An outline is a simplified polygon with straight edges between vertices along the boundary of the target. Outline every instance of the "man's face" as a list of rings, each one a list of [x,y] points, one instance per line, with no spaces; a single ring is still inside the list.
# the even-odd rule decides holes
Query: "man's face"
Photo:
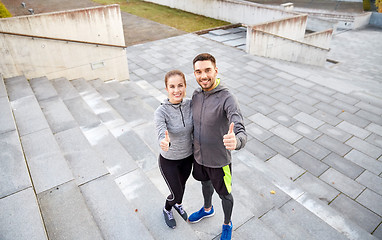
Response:
[[[204,60],[206,61],[197,61],[194,65],[194,73],[196,80],[201,87],[204,91],[208,91],[212,90],[215,84],[217,73],[218,75],[218,69],[214,66],[212,62],[208,60]]]

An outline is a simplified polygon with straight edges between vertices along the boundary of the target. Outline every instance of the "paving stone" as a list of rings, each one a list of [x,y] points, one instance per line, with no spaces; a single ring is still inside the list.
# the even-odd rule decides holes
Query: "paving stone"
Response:
[[[354,114],[360,117],[364,118],[371,121],[372,122],[379,125],[382,125],[382,118],[380,116],[373,113],[371,113],[367,111],[363,110],[359,110]]]
[[[45,129],[40,131],[32,133],[22,137],[21,140],[31,176],[33,181],[34,187],[37,194],[67,182],[73,180],[73,176],[71,170],[62,154],[60,149],[50,129]]]
[[[276,155],[278,153],[272,149],[259,141],[255,139],[251,139],[253,140],[248,141],[245,148],[256,156],[264,161]]]
[[[300,122],[297,122],[290,127],[290,128],[294,130],[298,133],[307,138],[311,140],[315,140],[316,139],[323,134],[315,129],[311,128],[311,127]]]
[[[318,92],[316,91],[312,91],[310,94],[310,96],[319,100],[325,103],[330,103],[334,101],[334,99],[333,98],[326,95]],[[314,87],[313,85],[312,89]]]
[[[79,126],[78,124],[65,104],[61,99],[56,97],[57,98],[52,98],[42,101],[39,102],[40,106],[51,129],[54,134],[63,131]]]
[[[361,193],[361,195],[355,200],[358,202],[380,216],[382,216],[382,205],[380,204],[382,201],[382,196],[368,189],[365,190],[365,191]]]
[[[340,192],[336,189],[315,176],[308,172],[305,172],[302,176],[297,179],[296,181],[302,189],[306,192],[308,192],[313,195],[317,198],[322,201],[326,204],[329,204],[332,200],[336,198]]]
[[[246,130],[248,134],[254,137],[260,141],[262,142],[272,136],[273,134],[267,130],[261,127],[254,123],[249,123],[251,124],[246,125]]]
[[[370,233],[375,229],[382,220],[382,218],[371,211],[343,194],[341,194],[329,205],[339,211],[347,217],[363,228]]]
[[[61,98],[61,99],[65,101],[70,99],[79,97],[79,93],[76,90],[70,83],[66,78],[59,78],[51,80],[53,85],[55,88],[58,94]]]
[[[326,157],[322,160],[323,162],[345,175],[352,179],[354,179],[358,177],[365,169],[349,160],[342,157],[337,154],[332,152]]]
[[[260,126],[268,130],[277,125],[278,123],[260,113],[257,113],[249,117],[250,120]]]
[[[71,169],[78,185],[82,184],[99,177],[109,173],[104,166],[102,162],[103,160],[95,151],[91,146],[79,128],[73,128],[56,134],[55,137],[58,144],[64,156],[68,162]],[[89,166],[93,166],[90,169]]]
[[[321,160],[329,154],[330,154],[330,151],[329,150],[314,142],[306,138],[302,138],[293,145],[300,149],[309,154],[313,157],[319,160]]]
[[[267,79],[263,79],[257,82],[260,84],[265,85],[265,86],[271,88],[269,89],[274,89],[278,87],[279,86],[281,86],[278,83],[274,82],[274,79],[271,80]],[[263,66],[261,69],[263,71],[265,70]],[[278,91],[281,92],[283,91]],[[277,93],[276,91],[275,93]]]
[[[366,170],[355,180],[358,182],[377,193],[377,194],[382,195],[382,178]]]
[[[360,108],[366,111],[380,115],[382,115],[382,109],[373,105],[366,103],[362,101],[356,104],[355,105],[355,106]]]
[[[342,114],[342,110],[328,103],[322,102],[320,102],[314,105],[315,108],[316,106],[316,108],[328,113],[334,116],[336,116],[340,114],[341,112]]]
[[[337,99],[342,101],[343,102],[347,103],[351,105],[354,105],[360,101],[360,100],[349,96],[339,92],[337,92],[331,96]]]
[[[328,124],[325,124],[318,128],[318,130],[331,137],[341,142],[344,142],[352,137],[352,135],[338,128],[332,126]]]
[[[339,118],[344,120],[352,124],[361,128],[365,128],[366,126],[370,124],[370,121],[360,117],[356,116],[353,114],[346,112],[344,112],[338,115]]]
[[[358,151],[358,150],[353,149],[346,155],[344,157],[364,168],[375,174],[379,175],[382,171],[382,162],[370,157],[363,153]]]
[[[310,114],[318,110],[316,108],[301,101],[297,100],[296,100],[289,105],[305,113]]]
[[[334,90],[320,85],[316,85],[311,88],[326,95],[330,95],[329,96],[334,94],[337,92]]]
[[[23,98],[23,97],[32,96],[33,92],[27,80],[24,76],[16,76],[18,77],[5,78],[4,81],[7,91],[9,100],[12,101]]]
[[[301,93],[305,94],[309,94],[313,91],[308,87],[314,86],[315,85],[310,82],[299,78],[297,79],[296,79],[293,81],[297,84],[291,86],[291,88]],[[318,100],[317,101],[318,103]]]
[[[377,134],[380,136],[382,136],[382,126],[380,125],[374,124],[376,123],[372,123],[366,127],[366,130],[368,130]]]
[[[264,115],[266,115],[273,112],[274,110],[275,112],[275,109],[269,106],[268,105],[258,101],[253,101],[252,103],[248,104],[249,107],[255,110]]]
[[[265,103],[267,105],[271,106],[277,103],[278,101],[275,99],[269,96],[268,95],[268,94],[258,93],[260,94],[258,94],[252,98],[256,100],[257,100],[257,101]]]
[[[273,93],[274,93],[274,89],[273,91],[272,89],[260,84],[257,84],[253,86],[254,89],[260,92],[266,94],[264,95],[269,95]]]
[[[294,98],[293,98],[289,96],[279,92],[276,92],[272,94],[269,96],[273,97],[273,98],[285,103],[288,104],[294,101]]]
[[[340,239],[345,240],[349,238],[347,238],[339,232],[337,231],[321,219],[295,201],[290,201],[280,208],[280,211],[286,215],[296,224],[303,227],[305,231],[307,231],[310,235],[316,239]]]
[[[378,147],[382,148],[382,136],[380,136],[376,134],[371,134],[370,136],[365,139],[366,142],[367,140],[367,142],[372,144]]]
[[[48,239],[46,235],[43,221],[41,217],[39,207],[37,202],[36,197],[32,188],[28,188],[14,194],[4,198],[0,198],[0,210],[1,214],[0,221],[0,236],[2,240],[12,240],[16,239],[21,240],[39,240]]]
[[[263,239],[268,239],[281,240],[281,238],[274,233],[267,225],[260,220],[256,218],[253,218],[233,232],[233,238],[238,239],[246,239],[250,240]]]
[[[342,192],[347,195],[353,199],[355,199],[365,188],[365,187],[344,175],[332,168],[330,168],[324,173],[320,176],[320,179],[324,181],[338,190]]]
[[[373,232],[373,236],[379,239],[382,239],[382,225],[378,225],[380,226]]]
[[[285,157],[289,158],[292,155],[298,151],[299,149],[293,145],[282,139],[277,136],[273,136],[270,138],[263,142],[265,144],[279,153]]]
[[[305,172],[305,169],[302,168],[283,156],[279,154],[277,154],[266,162],[268,164],[274,169],[278,171],[277,172],[281,173],[287,177],[292,180],[295,180]]]
[[[132,207],[128,202],[114,181],[113,177],[108,175],[85,184],[80,187],[81,191],[90,210],[105,239],[128,239],[132,236],[139,236],[140,239],[154,239],[153,237],[141,221]]]
[[[326,111],[318,110],[312,114],[312,116],[325,122],[332,125],[333,126],[335,126],[344,120],[339,119],[339,118],[325,112]]]
[[[350,150],[351,152],[351,147],[339,141],[324,134],[314,141],[327,149],[328,149],[336,153],[341,156],[343,156],[349,152]]]
[[[44,129],[49,128],[49,126],[45,118],[35,97],[33,96],[28,96],[11,102],[11,104],[19,132],[19,136],[24,136],[31,133]]]
[[[298,121],[288,115],[278,111],[275,111],[271,113],[266,116],[281,124],[284,126],[289,127],[297,122]]]
[[[282,86],[278,86],[273,89],[284,94],[291,97],[295,97],[296,95],[301,94],[298,91],[290,87],[288,87],[281,85]],[[275,81],[278,79],[278,78],[274,79],[272,80]]]
[[[7,97],[0,97],[0,112],[2,113],[0,119],[0,133],[3,133],[15,130],[16,128],[15,123],[11,109],[11,107]]]
[[[302,138],[302,136],[295,132],[284,126],[279,124],[271,129],[270,130],[270,131],[284,140],[292,144]]]
[[[332,105],[340,109],[342,109],[342,111],[353,114],[360,110],[359,108],[355,107],[352,105],[339,100],[337,100],[333,102]]]
[[[370,135],[370,132],[354,125],[347,122],[348,121],[344,121],[337,125],[337,127],[345,131],[362,139],[364,139]]]
[[[45,100],[54,97],[55,97],[59,94],[57,92],[49,80],[45,77],[41,77],[39,78],[34,78],[30,79],[30,84],[35,94],[35,96],[38,100],[39,101]]]
[[[329,166],[314,158],[302,150],[301,150],[289,158],[292,161],[302,168],[307,170],[311,173],[317,177],[319,176],[329,168]]]
[[[366,154],[371,157],[376,158],[380,157],[382,154],[382,148],[376,147],[376,146],[365,141],[356,137],[353,137],[347,141],[346,144],[350,146],[355,149],[356,149],[365,154]]]
[[[273,106],[274,109],[279,110],[279,111],[289,115],[289,116],[293,116],[292,117],[298,114],[300,111],[296,109],[293,107],[281,102],[278,103],[274,105]]]
[[[40,206],[46,229],[49,239],[102,239],[104,238],[87,207],[84,199],[79,189],[75,183],[72,181],[54,188],[49,191],[44,192],[38,195],[38,199]]]
[[[32,186],[29,174],[26,163],[24,158],[23,153],[18,135],[16,130],[0,134],[0,167],[1,171],[0,186],[0,199],[7,196]]]
[[[297,120],[315,129],[316,129],[322,125],[324,124],[324,122],[303,112],[301,112],[296,115],[293,117]]]

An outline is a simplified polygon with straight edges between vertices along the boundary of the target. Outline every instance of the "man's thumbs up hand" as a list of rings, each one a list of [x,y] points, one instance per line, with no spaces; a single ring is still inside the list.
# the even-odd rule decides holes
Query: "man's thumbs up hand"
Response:
[[[170,139],[167,129],[165,132],[165,138],[161,140],[160,145],[160,146],[163,151],[168,151],[169,149],[170,143]]]
[[[228,133],[223,136],[223,142],[226,148],[226,149],[231,150],[235,150],[236,146],[237,143],[235,134],[233,130],[234,128],[234,123],[232,122],[229,127],[229,129]]]

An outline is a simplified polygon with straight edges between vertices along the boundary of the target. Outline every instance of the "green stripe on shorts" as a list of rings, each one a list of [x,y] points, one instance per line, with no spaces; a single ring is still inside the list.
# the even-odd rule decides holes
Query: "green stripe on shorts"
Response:
[[[228,192],[230,195],[232,188],[231,186],[232,178],[229,165],[227,165],[222,168],[224,172],[225,176],[224,174],[224,182]]]

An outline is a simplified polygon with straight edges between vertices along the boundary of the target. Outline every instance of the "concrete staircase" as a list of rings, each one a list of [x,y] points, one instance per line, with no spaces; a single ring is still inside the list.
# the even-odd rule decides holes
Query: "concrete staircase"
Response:
[[[158,150],[153,122],[153,112],[165,96],[145,81],[128,82],[76,79],[69,81],[65,78],[49,79],[42,77],[28,80],[23,76],[4,79],[0,76],[0,239],[185,239],[219,239],[223,217],[219,197],[213,196],[217,215],[198,224],[187,224],[175,213],[178,226],[175,230],[169,229],[163,221],[162,210],[168,190],[157,166]],[[233,153],[234,169],[234,186],[235,207],[233,217],[234,231],[232,239],[377,239],[339,212],[305,191],[285,173],[270,163],[260,160],[252,153],[244,149]],[[184,199],[184,205],[189,214],[202,206],[201,184],[190,177]]]

